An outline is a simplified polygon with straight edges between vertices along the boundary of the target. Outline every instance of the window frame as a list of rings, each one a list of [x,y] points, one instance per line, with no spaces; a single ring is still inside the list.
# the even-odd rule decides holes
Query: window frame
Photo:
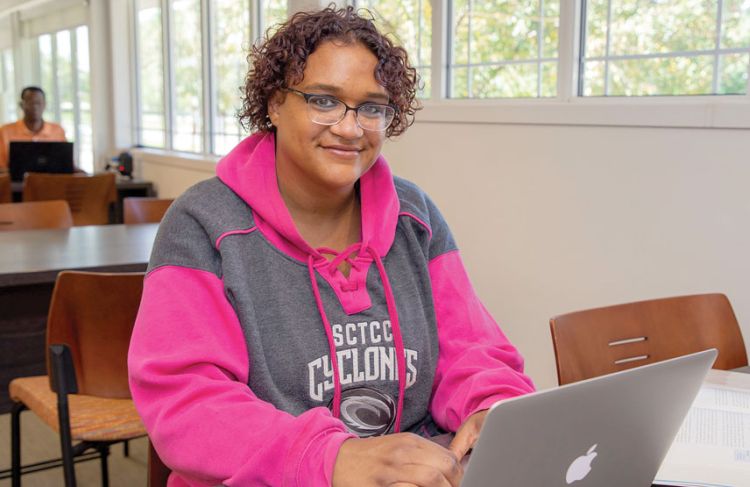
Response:
[[[448,31],[451,27],[448,6],[449,0],[433,0],[433,47],[432,98],[421,100],[424,109],[417,114],[417,123],[516,124],[524,125],[654,127],[737,129],[750,129],[750,66],[746,95],[677,95],[671,96],[589,97],[581,96],[579,60],[583,34],[582,11],[585,0],[561,0],[558,46],[558,97],[546,98],[497,98],[451,99],[446,97],[447,73]],[[436,70],[434,66],[443,67]]]
[[[449,0],[432,0],[432,50],[431,97],[420,100],[423,108],[417,115],[415,123],[518,124],[525,125],[654,127],[738,129],[750,129],[750,74],[749,72],[747,95],[678,95],[674,96],[586,97],[579,94],[580,77],[579,58],[584,35],[582,13],[585,0],[561,0],[558,39],[558,76],[557,97],[543,98],[485,98],[463,99],[447,98],[449,35]]]
[[[669,51],[657,53],[612,54],[611,47],[612,0],[607,0],[607,31],[605,47],[605,53],[586,58],[585,47],[587,39],[587,29],[580,28],[580,54],[577,58],[578,62],[578,78],[577,95],[584,98],[620,96],[610,94],[610,67],[613,62],[632,60],[642,60],[685,57],[686,58],[698,58],[702,56],[711,56],[712,73],[711,88],[712,93],[708,93],[698,96],[738,96],[731,93],[719,93],[720,77],[720,59],[723,55],[736,54],[747,54],[750,58],[750,47],[740,48],[721,48],[723,29],[724,0],[717,0],[716,9],[716,32],[713,45],[710,49],[696,50]],[[584,73],[588,62],[604,62],[603,95],[584,95],[585,87]],[[581,27],[584,27],[587,20],[587,0],[579,0],[581,5],[579,16]],[[622,95],[629,98],[660,96],[696,96],[691,94],[671,95]],[[750,95],[750,62],[748,68],[748,78],[743,96]]]

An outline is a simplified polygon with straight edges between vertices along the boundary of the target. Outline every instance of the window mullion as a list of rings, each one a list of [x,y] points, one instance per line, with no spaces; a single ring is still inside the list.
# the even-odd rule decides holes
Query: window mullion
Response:
[[[723,1],[719,0],[717,3],[717,14],[715,40],[715,49],[713,55],[712,91],[716,95],[719,91],[719,80],[720,58],[719,52],[721,48],[721,32],[723,12]]]
[[[165,74],[163,82],[164,82],[165,137],[165,149],[173,149],[173,132],[174,116],[173,109],[175,105],[174,96],[175,96],[173,64],[172,59],[171,24],[171,0],[162,0],[162,28],[163,40],[162,42],[164,70]]]
[[[60,94],[58,78],[58,66],[57,43],[57,36],[54,34],[50,34],[51,44],[52,74],[53,84],[52,89],[54,96],[54,107],[53,107],[55,118],[58,123],[62,123],[60,105]]]
[[[541,60],[543,56],[544,23],[544,0],[539,1],[538,17],[539,27],[537,30],[537,61],[536,65],[537,67],[537,83],[536,85],[537,97],[541,97],[542,89],[542,64]]]
[[[450,95],[450,62],[446,61],[450,58],[450,51],[449,46],[452,39],[450,33],[452,30],[451,20],[448,15],[448,10],[447,5],[451,0],[432,0],[432,27],[431,62],[431,89],[430,98],[434,100],[439,100]]]
[[[137,0],[132,0],[131,3],[130,15],[132,16],[132,33],[131,37],[132,53],[131,58],[132,58],[134,77],[132,78],[135,82],[133,84],[135,88],[135,102],[131,108],[135,116],[136,125],[134,138],[139,146],[143,144],[142,136],[143,124],[141,104],[142,100],[142,95],[140,61],[138,53],[140,48],[139,34],[138,9]]]
[[[203,146],[203,153],[213,153],[214,114],[215,96],[212,54],[212,45],[213,39],[211,27],[212,20],[211,15],[211,8],[209,0],[201,0],[202,66],[202,80],[203,122],[202,126]]]
[[[472,45],[471,41],[472,37],[472,29],[473,7],[472,0],[468,0],[467,3],[468,14],[467,23],[467,66],[467,98],[473,98],[472,73]]]
[[[70,29],[71,66],[72,84],[73,94],[74,124],[75,143],[74,147],[76,163],[80,164],[81,140],[81,135],[80,126],[81,122],[80,107],[79,86],[78,69],[77,34],[75,29]]]
[[[610,91],[609,86],[609,72],[610,62],[609,58],[611,53],[611,35],[612,27],[611,29],[612,17],[612,1],[608,0],[607,7],[606,37],[605,55],[606,57],[604,72],[604,95],[608,96]]]
[[[258,28],[257,33],[257,38],[259,38],[263,35],[263,31],[266,29],[263,7],[263,0],[257,0],[256,18],[254,20]]]
[[[417,38],[416,42],[417,54],[417,61],[421,66],[422,62],[422,37],[423,31],[422,26],[423,18],[423,14],[422,10],[423,4],[422,5],[423,0],[419,0],[417,3]]]
[[[582,41],[577,44],[576,40],[583,37],[575,35],[585,27],[581,19],[581,12],[585,5],[585,0],[561,1],[560,6],[558,37],[558,63],[557,98],[562,101],[569,100],[578,96],[578,81],[583,60],[579,55]]]
[[[262,0],[250,0],[249,22],[250,30],[251,30],[249,39],[251,39],[253,44],[259,39],[261,26],[259,22],[260,14],[259,12],[261,8],[260,1]]]

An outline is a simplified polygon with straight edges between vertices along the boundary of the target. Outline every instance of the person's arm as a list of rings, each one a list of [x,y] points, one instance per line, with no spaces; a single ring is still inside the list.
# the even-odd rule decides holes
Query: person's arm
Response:
[[[433,417],[440,426],[451,431],[456,431],[473,414],[488,408],[499,400],[531,392],[535,389],[532,382],[523,372],[523,359],[508,340],[480,301],[470,282],[458,251],[451,250],[432,259],[429,268],[433,292],[439,339],[439,355],[430,410]]]
[[[177,266],[164,266],[152,271],[146,276],[142,301],[132,338],[129,356],[130,387],[134,401],[156,449],[166,465],[191,485],[330,485],[337,454],[342,442],[353,436],[346,432],[343,423],[332,417],[326,408],[314,408],[297,417],[277,409],[272,405],[257,398],[247,384],[250,364],[244,337],[235,313],[225,296],[221,280],[214,273]]]

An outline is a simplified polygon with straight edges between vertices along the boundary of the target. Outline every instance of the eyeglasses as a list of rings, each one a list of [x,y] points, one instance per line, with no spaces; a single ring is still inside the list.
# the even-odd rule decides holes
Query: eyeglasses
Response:
[[[349,110],[354,110],[357,125],[364,130],[382,132],[389,127],[395,116],[395,108],[389,105],[367,102],[354,107],[350,107],[342,101],[332,96],[306,93],[292,88],[283,88],[287,91],[303,97],[307,104],[307,112],[310,120],[314,123],[329,126],[335,125],[344,119]]]

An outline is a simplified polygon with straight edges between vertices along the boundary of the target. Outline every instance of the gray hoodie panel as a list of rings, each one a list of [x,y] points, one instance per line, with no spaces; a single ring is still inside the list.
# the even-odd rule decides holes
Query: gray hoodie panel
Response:
[[[214,178],[195,186],[175,202],[158,235],[149,271],[164,265],[175,265],[208,271],[223,279],[225,295],[237,313],[247,345],[250,367],[248,383],[254,395],[295,416],[314,407],[329,407],[333,397],[333,379],[328,340],[313,293],[307,263],[292,258],[277,248],[258,230],[248,233],[225,233],[250,229],[255,225],[248,205],[220,181]],[[401,430],[413,429],[427,416],[438,355],[438,340],[428,263],[433,257],[455,249],[455,244],[442,217],[430,200],[413,184],[394,177],[402,211],[414,216],[430,227],[432,234],[411,216],[403,215],[399,217],[393,244],[383,261],[395,298],[406,355],[407,386]],[[381,277],[374,262],[370,262],[366,282],[372,306],[351,316],[345,312],[333,289],[319,273],[328,271],[323,267],[315,273],[325,312],[332,327],[342,381],[341,418],[354,433],[363,437],[392,431],[398,391],[395,346]],[[223,234],[219,250],[213,246]]]

